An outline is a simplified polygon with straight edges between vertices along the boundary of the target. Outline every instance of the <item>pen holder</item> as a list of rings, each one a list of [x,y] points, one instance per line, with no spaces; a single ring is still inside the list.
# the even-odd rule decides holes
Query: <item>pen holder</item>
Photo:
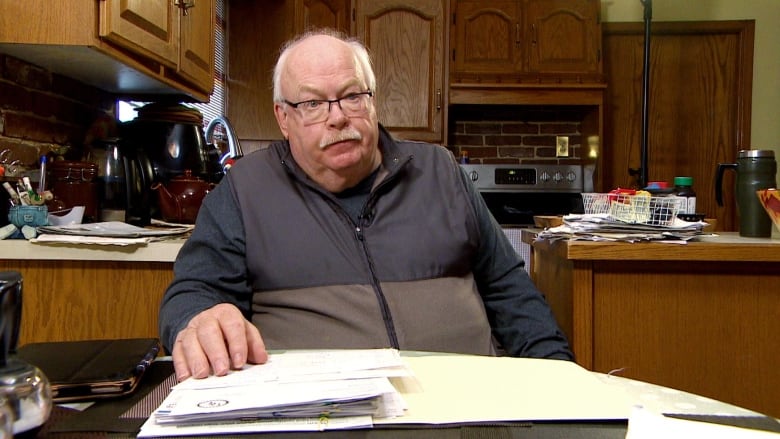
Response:
[[[48,225],[48,210],[46,205],[17,205],[10,207],[8,215],[9,222],[19,228],[21,228],[26,225],[33,227],[45,226]]]

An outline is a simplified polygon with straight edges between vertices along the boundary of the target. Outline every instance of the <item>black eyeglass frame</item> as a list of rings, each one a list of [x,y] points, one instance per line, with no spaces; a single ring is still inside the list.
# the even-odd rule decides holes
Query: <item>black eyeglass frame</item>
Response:
[[[283,102],[293,108],[297,109],[299,105],[316,102],[321,104],[328,103],[328,108],[326,114],[329,114],[333,103],[337,103],[339,107],[342,112],[344,111],[342,106],[341,101],[345,99],[352,98],[363,95],[366,95],[370,97],[374,97],[374,93],[371,89],[363,92],[352,93],[337,99],[330,100],[326,99],[313,99],[296,102],[292,102],[285,99]]]

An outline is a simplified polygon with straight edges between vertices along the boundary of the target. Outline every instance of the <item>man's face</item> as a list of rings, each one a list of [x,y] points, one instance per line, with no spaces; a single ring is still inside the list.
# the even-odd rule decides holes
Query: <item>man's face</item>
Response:
[[[353,99],[360,99],[365,105],[365,110],[341,109],[348,106],[346,102],[320,103],[328,113],[313,119],[305,107],[307,102],[296,107],[284,104],[275,104],[275,114],[282,132],[289,141],[292,154],[296,161],[310,177],[332,191],[343,190],[355,184],[372,172],[379,163],[377,118],[373,97],[364,95]],[[301,43],[291,52],[283,76],[281,87],[284,98],[291,103],[315,100],[333,100],[368,91],[366,83],[349,47],[344,43],[328,37],[313,37]]]

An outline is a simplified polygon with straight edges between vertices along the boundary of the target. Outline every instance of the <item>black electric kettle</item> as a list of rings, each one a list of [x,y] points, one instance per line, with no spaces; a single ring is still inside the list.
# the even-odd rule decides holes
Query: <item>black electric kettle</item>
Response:
[[[152,166],[152,181],[166,184],[172,178],[183,174],[189,170],[193,175],[210,182],[218,182],[224,173],[219,163],[220,150],[206,141],[203,131],[203,118],[201,113],[196,109],[182,105],[154,104],[147,105],[138,109],[136,118],[121,125],[120,130],[121,136],[129,149],[142,151]]]
[[[776,178],[777,166],[773,150],[739,150],[736,163],[719,163],[716,174],[715,191],[716,200],[719,206],[723,206],[723,194],[722,183],[723,175],[726,170],[734,170],[736,174],[735,194],[739,224],[739,235],[747,237],[771,237],[772,221],[764,210],[756,194],[757,190],[776,187]]]

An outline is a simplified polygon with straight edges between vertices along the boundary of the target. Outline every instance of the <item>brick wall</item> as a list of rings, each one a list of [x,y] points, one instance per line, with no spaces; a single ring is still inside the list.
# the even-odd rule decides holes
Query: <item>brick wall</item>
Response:
[[[508,164],[543,163],[580,164],[582,156],[582,144],[581,127],[583,110],[579,108],[566,109],[549,107],[496,106],[475,106],[453,107],[449,123],[448,148],[459,158],[465,151],[471,163]],[[556,136],[567,136],[569,140],[568,157],[556,157]]]
[[[25,169],[34,169],[41,155],[55,153],[70,159],[80,159],[88,130],[96,120],[110,118],[114,114],[115,98],[109,94],[17,59],[0,53],[0,163],[5,164],[15,163]]]

